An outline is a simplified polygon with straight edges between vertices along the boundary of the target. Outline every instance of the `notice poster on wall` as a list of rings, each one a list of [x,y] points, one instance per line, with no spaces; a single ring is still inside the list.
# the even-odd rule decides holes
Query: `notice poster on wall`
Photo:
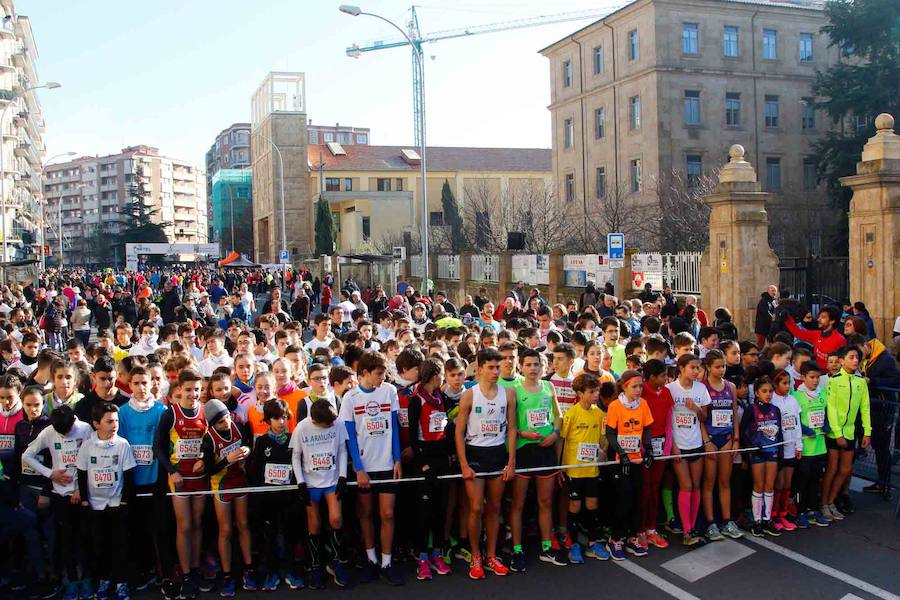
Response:
[[[613,272],[605,255],[591,254],[584,255],[563,255],[563,267],[565,279],[565,285],[569,287],[585,287],[588,281],[592,281],[596,287],[601,287],[608,282],[614,282]]]
[[[549,255],[512,255],[512,281],[521,281],[529,285],[549,285]]]
[[[642,289],[645,284],[650,283],[654,289],[661,290],[663,286],[663,264],[662,255],[658,253],[640,253],[632,255],[632,285],[634,289]]]

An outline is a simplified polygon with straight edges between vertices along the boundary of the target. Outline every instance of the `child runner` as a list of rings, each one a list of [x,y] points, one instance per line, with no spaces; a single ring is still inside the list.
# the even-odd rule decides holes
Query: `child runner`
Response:
[[[772,383],[767,377],[761,377],[754,382],[755,398],[753,403],[745,410],[741,420],[741,437],[744,448],[757,448],[747,454],[753,478],[753,489],[751,503],[754,522],[751,535],[761,538],[765,533],[775,537],[780,536],[782,532],[773,526],[770,520],[774,497],[774,487],[778,469],[778,461],[782,452],[780,443],[783,439],[781,428],[781,412],[771,401],[774,390]]]
[[[460,399],[455,435],[455,444],[469,503],[468,531],[472,555],[468,577],[475,579],[484,579],[484,568],[499,576],[508,575],[509,570],[496,555],[499,526],[500,505],[506,482],[514,477],[516,431],[515,427],[516,407],[515,391],[497,386],[500,373],[501,353],[489,348],[478,352],[476,360],[478,384],[465,392]],[[480,543],[483,517],[486,536],[487,559],[483,564]],[[480,478],[476,478],[476,473],[485,474]]]
[[[640,395],[649,407],[654,422],[650,425],[651,447],[654,458],[670,455],[672,443],[672,413],[674,405],[671,394],[664,390],[667,379],[667,368],[664,362],[658,359],[650,359],[643,366],[644,387]],[[669,542],[656,531],[656,524],[659,505],[661,484],[667,461],[655,461],[643,470],[643,478],[641,490],[641,526],[638,540],[641,546],[647,549],[649,544],[657,548],[668,548]]]
[[[800,423],[800,408],[798,402],[791,394],[792,388],[791,378],[787,370],[777,371],[773,378],[774,393],[772,399],[772,403],[779,408],[781,415],[781,426],[784,443],[781,453],[782,457],[779,463],[779,472],[776,479],[774,502],[772,510],[772,522],[775,528],[784,531],[793,531],[797,529],[796,525],[787,518],[794,472],[797,462],[802,455],[802,433]]]
[[[796,487],[799,493],[797,526],[804,529],[812,525],[823,527],[828,526],[831,522],[817,509],[822,480],[827,462],[827,453],[825,433],[827,432],[826,407],[826,398],[819,388],[821,369],[816,361],[808,360],[800,366],[801,385],[792,393],[800,408],[800,424],[802,435],[802,456],[798,463]]]

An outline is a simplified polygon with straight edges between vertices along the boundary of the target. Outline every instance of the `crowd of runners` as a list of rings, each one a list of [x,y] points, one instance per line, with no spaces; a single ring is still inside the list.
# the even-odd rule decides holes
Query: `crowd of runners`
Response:
[[[579,299],[557,304],[520,285],[494,298],[483,288],[456,307],[443,292],[421,296],[409,285],[397,292],[300,272],[154,270],[141,273],[47,272],[38,280],[3,286],[0,307],[0,530],[2,585],[21,597],[106,600],[158,589],[167,600],[287,587],[316,589],[382,580],[392,585],[460,573],[473,579],[526,573],[536,560],[566,568],[594,561],[639,559],[675,543],[694,546],[745,536],[804,535],[797,530],[838,526],[854,511],[848,492],[854,460],[873,446],[879,477],[867,490],[890,498],[891,438],[896,428],[896,398],[889,390],[900,386],[895,357],[875,335],[863,303],[823,307],[816,315],[794,301],[780,302],[774,285],[761,296],[754,333],[737,331],[725,306],[708,315],[694,299],[648,288],[632,301],[589,285]]]

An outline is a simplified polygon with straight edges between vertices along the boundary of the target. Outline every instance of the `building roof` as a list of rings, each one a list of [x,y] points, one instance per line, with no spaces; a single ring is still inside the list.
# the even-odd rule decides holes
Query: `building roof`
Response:
[[[427,168],[432,171],[509,172],[550,172],[552,149],[532,148],[487,148],[465,147],[427,147]],[[334,155],[326,144],[308,145],[308,161],[315,170],[323,160],[325,170],[366,171],[416,171],[420,169],[418,161],[405,161],[402,152],[409,149],[418,152],[417,146],[387,146],[353,145],[343,146],[344,155]]]

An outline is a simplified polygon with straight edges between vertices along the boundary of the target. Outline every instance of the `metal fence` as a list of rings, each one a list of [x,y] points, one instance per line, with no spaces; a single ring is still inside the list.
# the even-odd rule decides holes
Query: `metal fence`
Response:
[[[662,253],[663,283],[672,287],[673,292],[683,294],[697,294],[701,293],[700,276],[702,253],[697,252]]]
[[[871,399],[871,410],[889,410],[893,416],[887,418],[893,423],[889,438],[889,444],[892,461],[892,473],[900,475],[900,461],[896,460],[900,451],[900,425],[897,421],[897,411],[900,406],[900,402],[888,402],[878,399]],[[858,448],[853,467],[853,476],[872,481],[877,481],[877,467],[874,450],[871,445],[866,449]],[[900,392],[896,389],[885,389],[885,391]],[[885,404],[893,408],[886,409]]]
[[[459,255],[438,255],[437,260],[437,268],[438,272],[437,276],[439,279],[452,280],[458,280],[460,271],[459,268]]]
[[[782,293],[799,301],[817,312],[820,306],[831,304],[839,304],[849,297],[849,259],[845,257],[786,257],[779,260],[780,276],[779,286]]]
[[[495,255],[471,255],[471,279],[474,281],[480,281],[499,282],[499,257]]]

